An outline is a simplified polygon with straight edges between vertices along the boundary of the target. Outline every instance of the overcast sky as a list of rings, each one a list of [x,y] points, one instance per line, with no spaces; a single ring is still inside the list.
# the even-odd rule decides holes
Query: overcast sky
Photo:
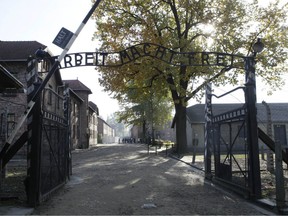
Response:
[[[90,0],[0,0],[1,13],[0,26],[0,40],[7,41],[18,41],[35,40],[47,46],[52,51],[53,55],[58,55],[63,51],[51,42],[63,26],[74,33],[90,9],[92,5]],[[98,85],[98,74],[94,67],[75,67],[77,68],[63,69],[61,71],[62,79],[78,79],[91,89],[93,93],[89,99],[98,105],[100,113],[106,120],[107,115],[111,114],[119,109],[117,101],[110,99],[108,94],[103,92],[103,88]],[[95,27],[94,20],[89,20],[80,34],[70,49],[69,53],[94,51],[97,46],[97,42],[91,40]],[[266,95],[267,87],[262,85],[257,79],[257,101],[261,103],[264,99],[267,102],[288,102],[287,97],[282,97],[287,95],[288,91],[287,84],[282,91],[278,91],[269,97]],[[227,97],[223,101],[232,103],[243,102],[242,97],[235,93]],[[232,89],[229,87],[216,88],[216,94],[223,94],[226,89]],[[190,105],[196,102],[192,101]]]

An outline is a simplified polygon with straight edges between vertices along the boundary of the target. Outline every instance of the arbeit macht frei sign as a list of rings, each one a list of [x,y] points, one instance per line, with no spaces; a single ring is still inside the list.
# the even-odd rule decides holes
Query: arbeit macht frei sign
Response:
[[[244,64],[244,57],[240,55],[231,54],[214,52],[176,52],[160,45],[149,43],[143,43],[141,44],[135,45],[120,51],[116,52],[103,52],[99,51],[93,52],[86,52],[67,54],[64,58],[59,67],[64,69],[65,68],[75,67],[82,66],[105,66],[114,67],[123,65],[131,62],[143,57],[149,57],[156,58],[167,63],[171,65],[178,66],[209,66],[238,67]]]

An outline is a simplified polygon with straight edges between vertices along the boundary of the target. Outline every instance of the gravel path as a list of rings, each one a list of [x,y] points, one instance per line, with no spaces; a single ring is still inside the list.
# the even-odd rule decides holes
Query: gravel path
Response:
[[[73,174],[68,184],[62,189],[57,192],[51,199],[35,209],[33,214],[58,215],[198,215],[258,215],[269,214],[265,211],[234,195],[218,189],[204,182],[204,178],[199,171],[193,170],[190,166],[171,158],[161,154],[157,155],[153,154],[147,154],[146,146],[138,144],[102,144],[88,150],[77,150],[73,152]]]

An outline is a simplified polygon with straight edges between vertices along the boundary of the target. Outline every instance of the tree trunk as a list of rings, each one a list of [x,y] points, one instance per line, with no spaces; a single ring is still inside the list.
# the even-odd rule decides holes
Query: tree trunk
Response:
[[[175,105],[176,114],[175,114],[176,132],[176,150],[178,154],[182,154],[187,152],[187,141],[186,122],[186,105],[185,107],[182,103],[178,103],[180,104]]]

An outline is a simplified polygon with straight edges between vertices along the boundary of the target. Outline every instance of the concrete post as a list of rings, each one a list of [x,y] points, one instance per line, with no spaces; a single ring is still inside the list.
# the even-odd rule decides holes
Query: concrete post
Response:
[[[282,147],[280,142],[276,140],[275,145],[275,168],[276,186],[276,204],[278,209],[280,209],[284,207],[285,205],[285,194],[284,179],[283,175],[282,158]]]

